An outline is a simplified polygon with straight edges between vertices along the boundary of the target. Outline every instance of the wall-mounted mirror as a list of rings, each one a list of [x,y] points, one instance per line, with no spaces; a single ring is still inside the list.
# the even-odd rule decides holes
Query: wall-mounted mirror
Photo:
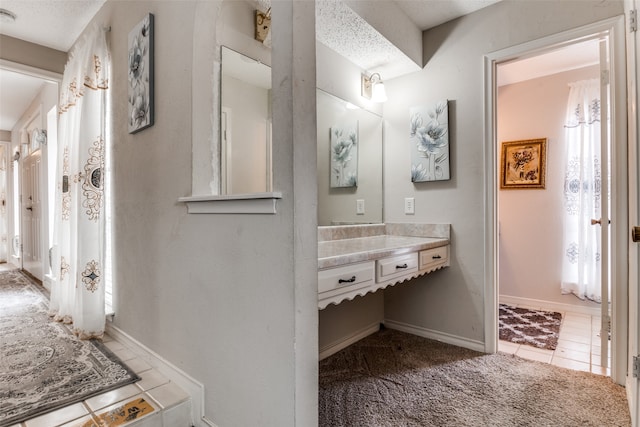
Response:
[[[272,191],[271,130],[272,119],[271,106],[271,69],[265,64],[223,46],[221,50],[221,101],[220,128],[221,190],[222,194],[240,194],[268,192]]]
[[[383,122],[382,117],[318,89],[317,96],[318,222],[319,226],[336,225],[378,223],[383,221],[382,188]]]

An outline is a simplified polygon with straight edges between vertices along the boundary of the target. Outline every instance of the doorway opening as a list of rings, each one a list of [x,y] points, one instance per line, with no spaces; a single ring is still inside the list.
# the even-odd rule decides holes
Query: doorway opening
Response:
[[[607,335],[601,337],[606,347],[596,366],[606,369],[610,361],[610,371],[600,369],[600,373],[610,374],[617,383],[624,384],[626,373],[627,298],[626,294],[628,249],[626,232],[627,218],[627,164],[624,41],[623,19],[616,18],[489,54],[485,58],[486,82],[486,116],[485,159],[487,204],[486,209],[486,238],[488,263],[485,312],[487,352],[498,351],[498,307],[501,302],[514,303],[539,309],[551,308],[555,311],[568,311],[572,306],[568,301],[578,302],[578,313],[598,318],[592,303],[567,295],[561,295],[562,215],[564,172],[556,162],[563,157],[564,121],[566,117],[568,87],[564,89],[564,99],[558,100],[556,92],[544,95],[543,86],[551,83],[540,77],[519,85],[529,91],[529,105],[522,107],[527,113],[524,123],[504,112],[501,103],[511,95],[516,95],[516,84],[500,87],[501,67],[523,61],[533,61],[554,53],[567,56],[567,49],[583,47],[593,43],[604,58],[577,70],[581,72],[571,76],[570,69],[558,70],[565,79],[564,86],[572,80],[590,79],[595,69],[595,78],[610,86],[610,93],[600,100],[610,104],[610,130],[605,137],[611,139],[610,173],[606,172],[607,161],[603,166],[603,187],[607,177],[611,177],[611,212],[607,212],[607,203],[602,203],[603,242],[611,241],[610,250],[604,245],[602,264],[606,267],[610,260],[611,274],[602,276],[611,279],[611,312],[608,304],[598,304],[597,308],[605,322],[611,315],[611,359],[607,358],[608,340],[608,325],[595,325],[596,330],[607,329]],[[545,189],[524,189],[516,191],[500,189],[501,165],[500,143],[507,141],[532,139],[546,137],[549,150],[546,158],[547,176]],[[560,129],[553,130],[546,120],[557,120],[561,122]],[[541,97],[537,115],[532,100]],[[589,334],[587,340],[601,339],[597,335]],[[560,207],[560,213],[551,209],[551,203]],[[523,260],[515,260],[522,252],[527,252]],[[555,254],[555,259],[545,262],[544,258]],[[604,51],[600,50],[601,42],[605,43]],[[608,301],[605,290],[603,300]],[[539,294],[532,293],[532,286]]]
[[[7,263],[22,270],[42,282],[49,291],[55,277],[52,271],[52,249],[54,242],[55,201],[58,142],[58,87],[63,77],[59,74],[0,59],[0,80],[3,91],[3,117],[10,111],[14,117],[7,126],[10,136],[6,142],[6,193],[2,193],[2,172],[0,155],[0,262],[2,257],[2,238],[3,222],[2,209],[6,209]],[[106,189],[104,201],[106,213],[105,307],[107,315],[113,315],[112,241],[111,192],[111,154],[108,146],[106,153],[104,181]],[[107,126],[107,141],[111,140]]]
[[[608,102],[600,102],[600,71],[608,69],[607,57],[608,35],[596,35],[591,39],[583,40],[530,57],[499,63],[497,67],[497,151],[500,173],[500,184],[497,189],[499,234],[498,239],[499,265],[498,286],[501,311],[507,323],[500,330],[499,350],[559,366],[605,375],[609,374],[609,340],[601,341],[602,307],[595,300],[600,294],[600,276],[595,272],[602,263],[599,226],[587,224],[591,218],[600,217],[600,203],[609,200],[608,193],[601,185],[601,142],[608,157],[608,138],[600,138],[601,129],[608,135]],[[540,185],[526,186],[538,180],[526,178],[523,184],[514,184],[510,175],[516,164],[510,157],[531,146],[536,151],[539,139],[544,147],[541,158],[528,161],[520,166],[523,170],[535,164]],[[591,90],[588,95],[593,101],[586,112],[580,109],[580,123],[568,123],[567,118],[574,118],[574,98],[587,88]],[[581,293],[569,288],[575,286],[574,281],[581,284]],[[595,108],[603,105],[603,121]],[[601,42],[606,53],[600,58]],[[528,330],[535,330],[530,338],[526,335]],[[607,294],[603,303],[609,307]],[[569,141],[567,135],[577,135]],[[582,291],[588,284],[589,292]],[[608,85],[602,90],[608,94]]]
[[[46,286],[50,284],[51,275],[48,252],[51,240],[53,214],[50,183],[53,179],[55,156],[57,114],[55,109],[58,101],[58,86],[61,78],[58,74],[3,60],[0,66],[0,79],[3,89],[1,127],[7,136],[4,148],[4,187],[1,207],[6,214],[1,217],[6,231],[7,263],[24,270]]]

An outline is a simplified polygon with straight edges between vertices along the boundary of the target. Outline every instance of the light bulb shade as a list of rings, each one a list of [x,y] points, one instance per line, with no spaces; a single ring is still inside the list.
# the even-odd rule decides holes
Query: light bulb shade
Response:
[[[387,97],[385,88],[383,83],[379,82],[381,83],[375,83],[373,86],[372,91],[372,95],[371,100],[374,102],[385,102],[387,101]]]

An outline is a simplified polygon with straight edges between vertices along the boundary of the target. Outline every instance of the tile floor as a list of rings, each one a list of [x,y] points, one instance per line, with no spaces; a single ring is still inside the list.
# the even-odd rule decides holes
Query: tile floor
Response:
[[[141,377],[140,381],[106,393],[91,398],[84,401],[14,425],[10,427],[129,427],[191,427],[191,403],[189,395],[178,386],[164,377],[122,344],[105,335],[104,344]],[[101,419],[101,415],[122,407],[128,403],[141,398],[145,399],[151,406],[153,410],[135,420],[124,423],[120,422],[107,422]],[[1,263],[0,271],[12,270],[17,267],[7,263]]]
[[[527,359],[539,361],[566,368],[610,376],[610,368],[604,368],[601,363],[600,322],[600,316],[594,316],[572,312],[562,312],[562,319],[558,343],[556,350],[545,350],[522,344],[517,344],[499,340],[499,351],[511,354]],[[610,363],[610,341],[609,343],[609,367]]]
[[[142,378],[138,382],[120,388],[88,399],[84,401],[17,424],[11,427],[112,427],[116,426],[147,427],[191,427],[191,403],[189,395],[178,386],[167,379],[122,344],[106,335],[103,343]],[[149,412],[132,421],[104,421],[105,414],[122,407],[130,402],[137,401],[142,398],[153,408],[148,408]]]

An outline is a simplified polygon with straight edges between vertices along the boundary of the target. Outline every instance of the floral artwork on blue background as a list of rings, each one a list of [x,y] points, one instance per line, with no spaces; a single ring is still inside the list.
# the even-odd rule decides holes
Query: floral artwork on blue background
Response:
[[[443,100],[429,106],[411,107],[410,112],[410,134],[411,156],[411,182],[420,182],[446,180],[450,180],[449,153],[448,107],[448,100]]]
[[[357,187],[358,171],[358,142],[357,123],[347,126],[333,126],[330,130],[331,134],[330,139],[330,157],[331,171],[330,188],[353,187]]]
[[[154,99],[153,84],[154,76],[153,57],[154,44],[153,29],[154,25],[153,14],[147,14],[131,31],[128,36],[128,133],[135,133],[154,124]]]

